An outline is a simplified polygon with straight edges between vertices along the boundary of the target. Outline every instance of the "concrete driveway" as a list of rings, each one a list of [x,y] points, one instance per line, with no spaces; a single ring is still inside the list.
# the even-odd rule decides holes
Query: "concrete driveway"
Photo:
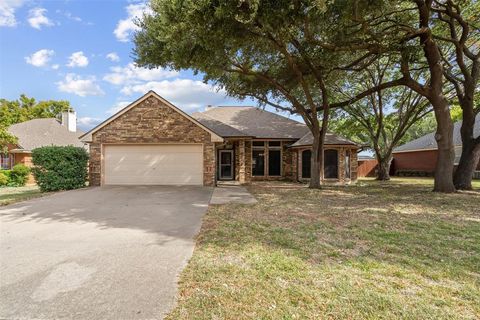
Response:
[[[177,277],[192,254],[194,246],[194,236],[198,233],[202,218],[207,209],[213,188],[199,187],[128,186],[93,188],[64,192],[0,208],[0,319],[34,318],[39,319],[158,319],[171,309],[175,301]]]

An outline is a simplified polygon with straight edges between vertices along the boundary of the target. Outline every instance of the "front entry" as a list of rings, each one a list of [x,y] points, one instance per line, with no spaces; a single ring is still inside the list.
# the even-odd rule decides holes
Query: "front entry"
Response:
[[[219,174],[219,180],[233,180],[234,178],[234,173],[233,160],[234,162],[233,150],[219,150],[219,160],[218,162],[219,166],[218,170]]]

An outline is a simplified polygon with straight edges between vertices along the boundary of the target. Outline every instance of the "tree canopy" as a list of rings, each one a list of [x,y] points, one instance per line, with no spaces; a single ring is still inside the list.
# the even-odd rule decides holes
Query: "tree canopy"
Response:
[[[59,101],[55,100],[36,101],[34,98],[30,98],[22,94],[19,99],[15,100],[0,99],[0,152],[7,152],[7,144],[14,144],[17,142],[17,138],[8,133],[7,128],[14,124],[37,118],[50,118],[59,116],[60,113],[64,111],[68,111],[72,109],[69,102],[64,100]]]

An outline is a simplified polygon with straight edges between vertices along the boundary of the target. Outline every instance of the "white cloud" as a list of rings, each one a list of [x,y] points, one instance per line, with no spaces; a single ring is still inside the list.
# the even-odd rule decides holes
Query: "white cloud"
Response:
[[[99,118],[87,117],[79,117],[77,120],[79,126],[83,127],[81,128],[89,129],[99,124],[99,123],[103,120]]]
[[[104,95],[104,92],[96,82],[96,78],[92,76],[84,78],[75,74],[70,73],[66,75],[64,80],[57,82],[58,89],[63,92],[72,93],[82,97],[87,96],[97,96]]]
[[[60,64],[54,64],[53,66],[52,64],[52,69],[57,70],[58,70],[60,66],[58,65]]]
[[[89,63],[89,61],[82,51],[77,51],[79,52],[74,52],[69,58],[69,63],[66,65],[69,67],[86,67]]]
[[[122,109],[124,108],[132,102],[128,101],[120,101],[111,108],[106,111],[106,114],[111,115],[116,113]]]
[[[14,27],[17,25],[17,21],[15,15],[15,11],[19,8],[24,4],[24,0],[0,0],[0,27]]]
[[[52,26],[55,24],[45,15],[47,11],[45,8],[36,7],[38,8],[34,8],[29,11],[29,16],[28,21],[31,27],[35,28],[39,30],[42,28],[42,25],[47,26]]]
[[[111,52],[106,55],[106,58],[113,62],[117,62],[121,60],[120,59],[117,53],[115,52]]]
[[[103,80],[116,85],[122,85],[139,83],[143,81],[147,81],[160,80],[177,76],[178,72],[169,70],[161,69],[163,68],[151,69],[136,67],[133,63],[129,63],[127,66],[123,67],[118,66],[110,68],[112,72],[104,76]]]
[[[151,90],[153,90],[166,99],[185,110],[192,111],[200,108],[205,105],[210,104],[214,105],[225,102],[226,96],[223,90],[218,91],[215,87],[209,85],[202,82],[188,79],[173,79],[175,80],[153,81],[141,84],[123,86],[121,93],[127,95],[131,95],[134,93],[139,93],[143,94]]]
[[[44,67],[48,65],[48,63],[51,59],[54,54],[54,50],[42,49],[38,51],[27,57],[25,57],[26,62],[36,67]]]
[[[135,23],[136,20],[142,18],[144,14],[150,14],[151,10],[147,4],[143,3],[136,4],[130,4],[125,8],[127,12],[127,18],[119,20],[115,29],[113,33],[117,39],[122,42],[128,42],[132,33],[139,30],[139,27]]]
[[[82,19],[80,17],[72,15],[71,13],[67,11],[67,12],[64,13],[65,17],[66,17],[71,20],[74,21],[78,22],[82,22]]]

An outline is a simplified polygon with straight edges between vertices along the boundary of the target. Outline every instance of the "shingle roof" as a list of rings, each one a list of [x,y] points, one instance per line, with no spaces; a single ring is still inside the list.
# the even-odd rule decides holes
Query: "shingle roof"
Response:
[[[205,113],[202,112],[192,113],[192,117],[219,135],[223,137],[241,137],[246,136],[244,137],[250,136],[222,122],[211,117]]]
[[[332,133],[327,132],[325,136],[325,145],[351,145],[358,146],[357,144],[347,139]],[[301,139],[295,142],[292,146],[293,147],[305,146],[312,145],[313,141],[313,136],[311,132],[306,133]]]
[[[393,153],[394,152],[401,152],[418,150],[422,150],[437,149],[437,144],[435,138],[435,132],[431,132],[431,133],[411,141],[394,149]],[[463,145],[462,144],[460,129],[463,121],[459,121],[454,124],[454,130],[453,135],[454,145],[459,146]],[[480,113],[476,117],[474,132],[474,136],[476,137],[480,135]]]
[[[294,120],[254,107],[229,107],[214,107],[200,113],[191,115],[206,126],[211,125],[214,132],[216,129],[225,133],[224,137],[233,136],[238,136],[238,131],[244,135],[257,138],[295,139],[301,138],[309,129],[303,124]],[[208,121],[208,118],[215,121]]]
[[[8,132],[17,137],[18,139],[18,145],[23,149],[28,150],[32,150],[39,147],[52,145],[61,146],[66,146],[71,145],[79,147],[84,147],[84,143],[80,142],[79,137],[83,132],[79,131],[71,132],[64,126],[62,126],[58,120],[54,118],[45,118],[41,119],[35,119],[13,125],[8,128]]]

